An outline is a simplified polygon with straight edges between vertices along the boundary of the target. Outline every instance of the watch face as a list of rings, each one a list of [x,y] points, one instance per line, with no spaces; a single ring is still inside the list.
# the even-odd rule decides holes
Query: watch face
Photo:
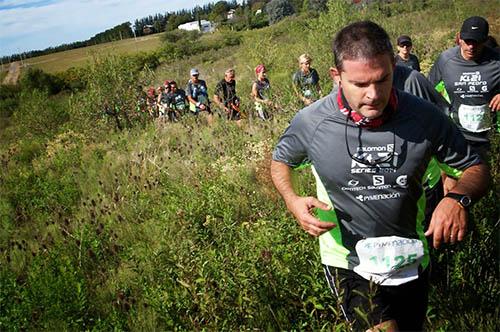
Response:
[[[462,206],[467,207],[471,204],[471,200],[468,196],[464,196],[459,200],[461,201],[459,201]]]

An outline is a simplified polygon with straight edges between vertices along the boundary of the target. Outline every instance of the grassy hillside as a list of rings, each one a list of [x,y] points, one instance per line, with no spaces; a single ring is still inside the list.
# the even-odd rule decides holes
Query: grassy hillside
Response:
[[[75,78],[83,83],[81,89],[50,96],[40,88],[1,87],[0,122],[0,331],[8,330],[232,330],[346,330],[337,303],[333,300],[323,275],[316,241],[298,227],[270,182],[269,171],[270,151],[299,106],[292,93],[290,83],[297,56],[306,51],[312,55],[325,92],[333,87],[326,73],[332,61],[329,49],[332,37],[342,25],[360,19],[372,19],[382,24],[395,39],[402,31],[413,36],[416,51],[427,70],[439,52],[452,45],[454,33],[468,13],[489,16],[493,32],[498,34],[497,1],[441,1],[404,2],[364,9],[354,9],[332,1],[329,12],[317,17],[292,17],[268,28],[241,33],[240,45],[212,49],[192,56],[175,58],[158,50],[164,62],[154,71],[133,57],[98,56]],[[498,227],[499,139],[495,135],[491,161],[494,178],[491,191],[472,210],[469,236],[463,243],[433,251],[433,280],[426,326],[430,331],[499,331]],[[178,123],[157,125],[136,109],[142,87],[171,78],[185,85],[190,67],[198,67],[212,92],[226,67],[236,67],[239,92],[246,115],[243,128],[220,119],[212,126],[190,116]],[[275,99],[281,107],[270,122],[258,121],[251,110],[249,96],[254,67],[261,62],[267,65]],[[301,194],[314,194],[310,172],[302,172],[296,181]],[[123,130],[117,130],[115,119],[104,113],[105,106],[117,107]],[[202,44],[222,38],[216,34],[203,37]]]
[[[64,71],[72,67],[81,67],[86,65],[91,61],[93,56],[107,54],[132,54],[140,52],[148,52],[157,49],[160,45],[160,34],[140,37],[136,39],[128,39],[82,48],[75,49],[51,54],[27,59],[24,62],[27,67],[32,67],[41,69],[49,73],[55,73]]]

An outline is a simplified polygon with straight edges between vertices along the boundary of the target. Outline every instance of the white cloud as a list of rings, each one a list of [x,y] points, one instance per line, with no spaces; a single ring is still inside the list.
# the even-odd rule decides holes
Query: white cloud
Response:
[[[21,0],[7,0],[0,3],[0,56],[35,49],[41,49],[51,46],[88,39],[96,34],[119,24],[159,13],[163,13],[184,8],[193,8],[197,5],[201,5],[217,1],[203,0],[195,0],[191,1],[175,0],[168,1],[162,0],[125,0],[121,1],[113,0],[66,0],[50,1],[35,7],[24,7],[31,1]],[[8,5],[14,8],[1,10]]]

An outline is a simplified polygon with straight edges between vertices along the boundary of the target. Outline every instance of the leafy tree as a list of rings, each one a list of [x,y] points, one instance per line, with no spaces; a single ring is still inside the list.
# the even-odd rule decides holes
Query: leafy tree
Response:
[[[284,17],[289,16],[295,13],[295,11],[292,5],[289,0],[272,0],[266,7],[266,11],[269,17],[270,24],[273,24],[283,19]]]
[[[230,4],[226,1],[218,1],[214,6],[209,16],[210,20],[216,21],[218,22],[222,21],[226,19],[226,14],[229,10],[230,8]]]
[[[308,11],[313,11],[318,12],[323,11],[327,9],[327,4],[328,0],[304,0],[303,5],[303,10]]]

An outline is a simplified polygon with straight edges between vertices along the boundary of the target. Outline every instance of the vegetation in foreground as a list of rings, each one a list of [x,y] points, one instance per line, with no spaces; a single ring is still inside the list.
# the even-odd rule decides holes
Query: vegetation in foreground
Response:
[[[416,49],[427,69],[439,52],[450,46],[458,23],[470,13],[486,15],[495,12],[495,1],[468,2],[414,1],[411,8],[398,3],[359,10],[330,1],[330,10],[316,19],[298,17],[286,20],[266,29],[241,34],[241,44],[216,48],[156,67],[147,56],[140,59],[112,56],[98,59],[82,72],[66,73],[59,91],[51,90],[53,78],[23,81],[20,88],[1,87],[0,122],[0,330],[321,330],[347,330],[322,274],[316,241],[303,232],[286,212],[268,177],[270,151],[298,106],[289,85],[291,72],[296,69],[295,55],[310,51],[321,76],[324,91],[331,85],[325,73],[332,60],[328,50],[333,33],[350,21],[367,17],[381,23],[394,37],[403,31],[412,35]],[[494,181],[490,193],[472,209],[469,235],[463,243],[433,251],[433,284],[426,328],[433,331],[499,330],[498,232],[499,140],[496,135],[491,162]],[[211,128],[192,117],[159,128],[136,110],[137,86],[158,82],[167,77],[183,82],[190,67],[197,65],[209,81],[210,92],[225,67],[236,66],[240,94],[248,97],[252,68],[261,61],[268,66],[276,100],[282,106],[269,123],[256,120],[248,101],[243,105],[248,114],[244,128],[219,120]],[[116,130],[115,120],[103,114],[104,103],[119,104],[124,130]],[[298,185],[304,193],[313,193],[311,176],[307,172],[300,176]],[[76,87],[65,84],[80,81]]]

